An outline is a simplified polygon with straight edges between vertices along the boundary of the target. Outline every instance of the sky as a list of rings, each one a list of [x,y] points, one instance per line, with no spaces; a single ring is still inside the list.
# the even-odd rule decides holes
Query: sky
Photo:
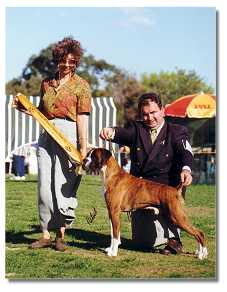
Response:
[[[194,70],[207,84],[212,86],[215,91],[216,85],[216,7],[96,7],[7,7],[5,11],[5,28],[6,72],[5,77],[7,81],[20,75],[28,60],[33,54],[37,55],[50,44],[58,41],[65,37],[70,35],[80,41],[87,54],[91,54],[98,59],[103,59],[129,72],[139,78],[144,73],[159,73],[163,71],[174,71],[178,68],[188,71]]]

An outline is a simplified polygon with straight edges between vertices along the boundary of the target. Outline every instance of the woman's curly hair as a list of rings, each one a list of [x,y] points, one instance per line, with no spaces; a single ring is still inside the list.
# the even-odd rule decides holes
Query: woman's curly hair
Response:
[[[82,55],[83,55],[83,50],[79,41],[72,39],[74,38],[68,37],[57,43],[53,49],[52,54],[54,61],[57,63],[65,57],[66,55],[71,54],[75,57],[76,63],[76,67],[78,67],[80,63]]]

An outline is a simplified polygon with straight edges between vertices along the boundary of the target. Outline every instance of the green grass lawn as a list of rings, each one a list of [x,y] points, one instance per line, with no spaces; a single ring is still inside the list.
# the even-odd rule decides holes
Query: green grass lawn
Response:
[[[11,279],[177,279],[216,279],[216,213],[215,186],[197,185],[188,188],[185,205],[192,223],[205,232],[209,254],[207,259],[200,261],[193,254],[196,248],[196,243],[194,239],[182,231],[182,240],[185,253],[178,255],[164,256],[157,253],[136,250],[133,246],[131,239],[131,226],[126,214],[122,212],[121,221],[121,233],[122,241],[117,258],[109,258],[104,252],[104,248],[110,245],[110,225],[102,193],[101,179],[96,176],[84,176],[78,192],[79,205],[76,212],[76,220],[71,229],[67,230],[66,237],[68,248],[64,253],[57,252],[51,248],[36,250],[29,249],[30,243],[40,237],[36,192],[37,186],[37,181],[35,177],[29,177],[23,182],[15,182],[6,180],[6,278]],[[97,210],[97,215],[93,223],[88,225],[86,218],[94,206]]]

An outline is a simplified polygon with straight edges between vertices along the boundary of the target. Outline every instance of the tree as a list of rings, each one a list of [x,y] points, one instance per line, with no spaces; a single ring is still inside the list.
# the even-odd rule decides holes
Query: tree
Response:
[[[178,69],[174,72],[165,72],[163,71],[159,74],[155,73],[147,74],[143,74],[140,81],[133,77],[128,74],[123,75],[119,78],[119,82],[109,82],[109,85],[112,89],[113,95],[117,94],[120,99],[119,104],[124,106],[124,115],[121,109],[120,118],[124,117],[124,122],[127,122],[128,119],[133,119],[138,118],[137,111],[138,97],[142,94],[148,92],[154,92],[158,93],[161,97],[164,106],[165,105],[182,96],[191,94],[202,91],[206,93],[211,93],[214,91],[212,87],[207,85],[196,73],[195,71],[191,71],[187,72],[181,69]],[[125,81],[125,85],[122,86],[123,81]],[[116,89],[114,93],[114,88]]]
[[[141,89],[140,83],[136,79],[136,78],[125,71],[112,64],[110,64],[103,59],[96,60],[94,56],[85,54],[82,59],[81,64],[77,71],[77,74],[87,80],[91,88],[93,97],[112,96],[118,109],[118,122],[122,124],[125,116],[127,119],[134,118],[135,109],[131,110],[131,105],[136,103],[136,101],[131,102],[139,96]],[[28,61],[20,76],[10,81],[6,85],[6,94],[8,95],[13,94],[14,95],[19,92],[29,96],[31,95],[35,96],[40,94],[40,84],[43,78],[54,76],[56,70],[56,66],[52,59],[52,49],[55,44],[51,44],[37,55],[31,56]]]
[[[56,70],[56,66],[52,59],[52,50],[54,43],[45,49],[41,51],[38,56],[34,55],[30,57],[25,67],[22,71],[21,75],[17,78],[15,78],[6,84],[6,94],[8,95],[12,94],[14,95],[19,92],[29,96],[35,96],[39,95],[40,91],[40,86],[42,79],[52,76]]]
[[[122,124],[137,117],[137,110],[138,98],[142,93],[154,91],[160,94],[164,105],[181,96],[202,91],[212,93],[213,89],[209,86],[193,71],[186,72],[186,70],[178,69],[174,72],[165,72],[163,71],[159,74],[155,73],[147,74],[143,74],[140,81],[130,73],[107,62],[103,59],[97,59],[92,55],[84,53],[80,66],[76,73],[87,80],[91,88],[93,97],[112,96],[118,109],[117,124]],[[40,84],[42,79],[54,76],[57,68],[52,58],[52,51],[54,44],[50,44],[47,48],[43,49],[38,55],[34,55],[30,57],[20,76],[9,81],[6,85],[6,95],[14,94],[20,92],[29,96],[31,95],[36,96],[40,94]]]
[[[166,72],[162,71],[160,74],[154,73],[149,74],[151,75],[143,74],[141,82],[144,87],[145,91],[151,91],[159,93],[162,99],[164,105],[171,102],[176,99],[182,96],[191,94],[203,91],[205,93],[211,93],[214,91],[212,87],[207,85],[202,79],[202,78],[197,75],[195,71],[191,71],[187,72],[181,69],[176,69],[176,72]]]
[[[52,49],[55,44],[51,44],[46,48],[41,51],[39,55],[34,55],[30,57],[27,63],[20,76],[10,81],[6,85],[6,95],[18,93],[18,89],[23,93],[27,95],[39,95],[40,87],[41,80],[48,77],[53,77],[57,69],[56,65],[53,61],[52,56]],[[87,80],[91,87],[93,97],[98,96],[103,96],[104,92],[102,89],[108,76],[114,75],[118,70],[114,65],[107,63],[104,59],[96,60],[93,55],[84,55],[82,58],[81,64],[77,71],[78,75],[79,75]]]
[[[137,79],[132,75],[125,71],[119,69],[113,76],[107,76],[106,82],[105,93],[106,96],[112,96],[116,104],[118,111],[118,124],[122,124],[128,121],[136,118],[136,110],[138,98],[140,95],[143,89],[141,85]]]
[[[96,60],[94,56],[92,55],[85,55],[82,60],[82,62],[79,68],[78,69],[77,73],[86,80],[87,80],[90,85],[92,92],[92,96],[94,97],[103,96],[105,95],[105,91],[104,89],[106,85],[106,81],[108,80],[108,76],[112,76],[115,75],[118,70],[114,65],[108,63],[103,59]]]

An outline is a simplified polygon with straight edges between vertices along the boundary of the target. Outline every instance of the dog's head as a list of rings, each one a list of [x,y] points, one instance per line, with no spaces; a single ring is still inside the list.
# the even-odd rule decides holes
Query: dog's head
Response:
[[[106,164],[108,160],[112,155],[111,156],[111,152],[103,148],[96,148],[92,149],[88,152],[86,157],[83,161],[83,165],[82,165],[84,170],[93,172],[98,173]]]

